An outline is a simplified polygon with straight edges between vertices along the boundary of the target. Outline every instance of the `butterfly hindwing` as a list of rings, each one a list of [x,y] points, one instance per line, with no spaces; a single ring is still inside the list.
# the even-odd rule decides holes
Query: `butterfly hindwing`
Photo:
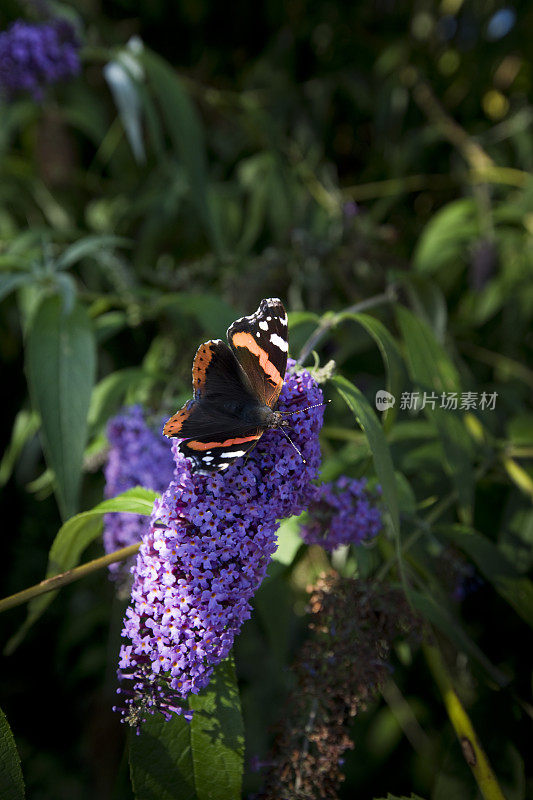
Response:
[[[244,455],[258,440],[262,433],[257,426],[243,420],[238,411],[245,404],[255,405],[256,400],[246,383],[246,378],[233,353],[222,340],[212,340],[200,345],[194,359],[192,374],[194,398],[165,423],[164,435],[179,437],[186,440],[180,443],[179,448],[182,453],[193,461],[193,470],[206,472],[225,469],[234,460]]]
[[[255,313],[234,322],[227,331],[228,340],[247,378],[254,393],[261,402],[273,409],[277,401],[283,384],[286,367],[288,351],[288,337],[287,316],[282,303],[277,297],[263,300]]]
[[[244,436],[236,436],[220,441],[210,441],[210,437],[202,437],[180,443],[180,451],[193,462],[193,470],[202,472],[223,471],[237,459],[245,455],[260,439],[262,431],[256,429],[255,433]]]

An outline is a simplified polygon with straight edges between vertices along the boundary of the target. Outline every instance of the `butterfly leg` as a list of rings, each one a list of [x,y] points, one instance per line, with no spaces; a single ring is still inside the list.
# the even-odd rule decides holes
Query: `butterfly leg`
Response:
[[[251,452],[254,450],[258,443],[259,439],[248,449],[248,450],[244,458],[244,465],[246,465],[250,456]]]

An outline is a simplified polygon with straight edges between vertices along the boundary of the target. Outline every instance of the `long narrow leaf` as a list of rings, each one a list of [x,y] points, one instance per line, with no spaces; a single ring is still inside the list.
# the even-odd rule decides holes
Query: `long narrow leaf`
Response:
[[[460,392],[460,383],[457,371],[443,347],[439,344],[430,328],[405,308],[398,307],[397,314],[405,345],[406,356],[413,381],[418,385],[421,392],[437,399],[425,406],[425,413],[436,425],[445,455],[447,469],[457,493],[461,512],[466,522],[473,516],[474,474],[472,463],[472,448],[468,433],[460,417],[440,406],[440,398],[443,392]]]
[[[376,473],[382,488],[383,498],[389,513],[395,538],[396,549],[400,571],[403,577],[400,541],[400,523],[398,497],[393,463],[389,448],[382,428],[372,408],[362,393],[343,376],[335,376],[332,380],[339,392],[354,414],[358,423],[367,437],[372,454]]]
[[[144,50],[141,59],[146,69],[147,76],[157,97],[174,148],[185,170],[189,180],[191,195],[212,245],[217,252],[221,251],[221,238],[210,204],[207,164],[204,131],[196,110],[183,86],[178,74],[158,55],[148,50]]]
[[[77,508],[83,458],[87,434],[87,418],[96,365],[94,333],[84,307],[78,302],[70,314],[63,314],[61,298],[55,296],[44,299],[31,319],[26,342],[26,370],[33,403],[41,418],[41,430],[47,465],[55,473],[57,498],[62,517],[66,519],[74,514]]]
[[[387,373],[387,390],[396,398],[396,403],[392,408],[388,408],[385,413],[386,428],[389,430],[397,412],[401,394],[405,382],[406,372],[404,362],[395,340],[385,326],[376,318],[364,313],[338,315],[339,319],[350,318],[356,321],[363,326],[374,340],[380,351]]]

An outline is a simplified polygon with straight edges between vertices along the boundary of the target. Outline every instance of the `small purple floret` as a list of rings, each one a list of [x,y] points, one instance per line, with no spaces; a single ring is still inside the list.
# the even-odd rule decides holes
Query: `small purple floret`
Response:
[[[174,474],[174,463],[169,440],[160,433],[164,421],[160,421],[155,425],[149,425],[146,412],[137,404],[123,410],[108,422],[107,435],[110,445],[110,450],[105,471],[106,484],[104,497],[111,498],[135,486],[141,486],[161,493],[167,488]],[[125,513],[110,513],[105,515],[103,540],[106,553],[139,542],[149,529],[149,522],[147,516]],[[125,571],[123,563],[110,564],[109,568],[112,575],[123,576]]]
[[[81,68],[79,53],[80,43],[72,26],[66,19],[57,19],[43,24],[33,24],[20,20],[15,21],[6,31],[0,32],[0,89],[9,98],[21,93],[29,93],[37,102],[43,99],[45,86],[76,76]]]
[[[376,504],[377,496],[368,489],[366,479],[357,480],[342,476],[334,483],[327,483],[315,488],[315,495],[308,509],[308,520],[302,525],[300,533],[306,544],[319,544],[328,551],[332,551],[341,545],[356,544],[372,539],[376,536],[382,525],[381,513]]]

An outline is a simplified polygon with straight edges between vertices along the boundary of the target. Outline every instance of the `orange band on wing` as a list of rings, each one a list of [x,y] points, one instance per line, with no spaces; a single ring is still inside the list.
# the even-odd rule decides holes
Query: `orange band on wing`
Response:
[[[254,338],[250,333],[242,332],[237,332],[232,338],[232,342],[235,347],[244,347],[259,358],[259,363],[261,367],[270,378],[277,384],[282,383],[283,379],[280,373],[269,359],[267,352],[260,347]]]
[[[163,430],[164,435],[168,437],[174,437],[178,436],[185,421],[189,418],[191,411],[188,407],[184,407],[169,419],[166,423]]]
[[[203,451],[208,450],[212,448],[216,448],[236,445],[255,440],[259,438],[260,434],[255,434],[251,436],[240,438],[229,439],[222,442],[210,442],[206,443],[197,441],[187,441],[186,446],[192,450]]]

